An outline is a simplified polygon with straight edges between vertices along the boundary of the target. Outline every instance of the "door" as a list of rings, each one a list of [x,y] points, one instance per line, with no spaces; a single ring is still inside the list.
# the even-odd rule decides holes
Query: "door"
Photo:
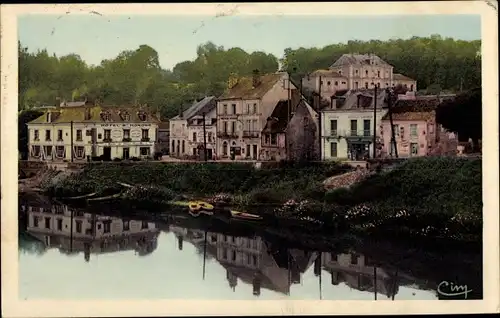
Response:
[[[251,155],[251,146],[247,144],[246,147],[246,157],[250,157]]]
[[[257,160],[257,145],[253,145],[253,159],[256,160]]]
[[[103,160],[106,161],[110,161],[111,159],[111,147],[104,147],[103,152]]]
[[[130,156],[130,152],[129,148],[123,148],[123,158],[124,160],[128,160]]]
[[[212,152],[212,149],[207,149],[207,158],[208,160],[212,160],[212,154],[213,156]]]

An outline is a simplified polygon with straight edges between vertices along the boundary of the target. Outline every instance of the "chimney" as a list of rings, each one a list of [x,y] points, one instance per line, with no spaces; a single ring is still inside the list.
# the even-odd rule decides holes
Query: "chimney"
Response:
[[[47,123],[51,123],[52,115],[52,114],[49,110],[46,115],[46,119]]]
[[[183,116],[183,108],[182,103],[179,107],[179,117],[182,118]]]
[[[85,113],[84,118],[86,120],[90,120],[91,118],[91,112],[90,107],[86,107],[85,109]]]
[[[261,81],[259,71],[260,70],[256,69],[253,71],[253,75],[252,82],[254,88],[259,86],[261,83]]]
[[[320,103],[321,102],[321,98],[319,94],[314,94],[313,99],[313,105],[314,111],[315,109],[318,113],[321,110]]]

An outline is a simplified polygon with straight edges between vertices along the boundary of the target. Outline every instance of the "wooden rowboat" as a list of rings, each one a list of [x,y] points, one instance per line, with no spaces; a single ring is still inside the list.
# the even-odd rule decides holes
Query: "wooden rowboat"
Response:
[[[213,215],[214,206],[206,202],[202,201],[192,201],[188,203],[189,214],[193,216],[193,217],[197,217],[201,214],[209,215]]]
[[[263,219],[261,216],[253,214],[243,212],[232,210],[229,212],[231,213],[231,217],[235,219],[251,221],[258,221]]]

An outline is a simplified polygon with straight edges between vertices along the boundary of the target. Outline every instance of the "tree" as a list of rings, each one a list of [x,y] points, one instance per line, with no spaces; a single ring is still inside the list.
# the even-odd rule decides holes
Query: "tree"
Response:
[[[482,137],[482,95],[481,88],[476,88],[467,92],[459,94],[455,99],[443,101],[436,110],[436,121],[444,127],[449,130],[457,133],[460,138],[471,138],[473,142],[473,147],[474,151],[479,151],[479,141]]]

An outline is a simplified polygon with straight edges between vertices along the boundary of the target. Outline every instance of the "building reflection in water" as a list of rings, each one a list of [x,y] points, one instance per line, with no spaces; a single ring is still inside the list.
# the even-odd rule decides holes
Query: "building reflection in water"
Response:
[[[146,221],[127,219],[90,213],[71,208],[63,204],[40,204],[36,205],[22,205],[21,210],[27,215],[26,226],[26,232],[43,243],[48,248],[58,248],[61,252],[69,254],[83,252],[85,260],[89,261],[92,254],[108,253],[127,250],[134,250],[137,255],[147,255],[153,252],[157,247],[157,239],[160,231],[155,223]]]
[[[201,249],[205,249],[207,255],[213,255],[216,259],[226,270],[226,278],[231,289],[235,290],[239,281],[253,286],[253,295],[259,296],[262,288],[289,295],[292,284],[301,284],[302,275],[312,267],[315,275],[318,279],[319,296],[321,300],[322,280],[322,272],[327,271],[330,275],[330,284],[337,285],[344,283],[351,288],[361,291],[373,292],[375,300],[381,294],[393,299],[398,291],[398,276],[397,272],[391,274],[383,268],[375,266],[370,260],[362,255],[354,253],[343,253],[313,252],[276,246],[269,242],[264,241],[261,237],[241,237],[180,227],[171,225],[169,230],[176,234],[178,250],[182,250],[184,240]]]

